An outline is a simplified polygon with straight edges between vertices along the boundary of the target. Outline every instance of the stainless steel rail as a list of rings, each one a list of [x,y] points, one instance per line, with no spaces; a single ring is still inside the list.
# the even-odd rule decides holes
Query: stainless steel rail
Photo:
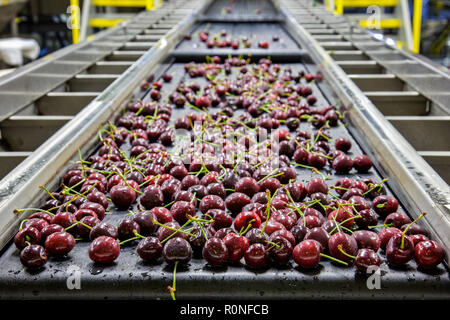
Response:
[[[22,161],[26,155],[31,153],[53,133],[68,121],[49,116],[74,116],[96,97],[149,49],[155,46],[158,40],[182,19],[186,14],[186,0],[179,0],[167,3],[156,11],[145,11],[138,14],[128,22],[97,34],[85,42],[70,46],[23,67],[0,79],[0,168],[0,179]],[[27,116],[26,123],[17,117]],[[25,152],[19,157],[13,156],[17,152]],[[28,135],[30,139],[24,139],[23,135]]]
[[[342,103],[342,109],[346,111],[350,131],[376,162],[384,175],[390,177],[389,185],[399,197],[412,217],[416,217],[422,212],[431,213],[424,218],[425,222],[435,238],[439,239],[444,246],[448,257],[450,253],[450,189],[447,184],[426,162],[384,116],[336,62],[330,53],[326,51],[307,29],[304,24],[298,22],[295,12],[300,12],[308,16],[305,22],[315,18],[309,12],[315,12],[319,10],[308,1],[298,1],[284,0],[277,4],[279,8],[286,18],[286,26],[303,47],[308,50],[314,61],[330,83]],[[313,30],[323,30],[323,24],[313,24]],[[355,54],[361,56],[360,52]]]
[[[84,154],[92,150],[95,134],[100,126],[108,120],[121,105],[125,101],[130,97],[133,92],[155,67],[165,59],[178,41],[180,36],[188,29],[211,0],[196,0],[187,2],[183,7],[184,18],[164,35],[151,49],[147,51],[130,67],[119,77],[112,82],[106,89],[86,106],[83,111],[63,126],[48,140],[39,147],[14,170],[7,175],[0,183],[0,249],[10,240],[20,221],[23,217],[16,216],[13,212],[14,208],[26,207],[33,203],[37,203],[42,200],[38,194],[40,185],[46,185],[54,187],[66,167],[70,165],[69,161],[76,159],[78,149]]]

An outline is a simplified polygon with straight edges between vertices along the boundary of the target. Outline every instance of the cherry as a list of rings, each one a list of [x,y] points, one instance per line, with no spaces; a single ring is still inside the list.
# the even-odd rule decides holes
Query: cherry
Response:
[[[227,208],[232,214],[236,214],[240,212],[244,206],[248,205],[251,201],[250,197],[244,193],[236,192],[230,195],[225,199],[225,203]]]
[[[31,227],[27,227],[22,229],[15,235],[14,239],[14,243],[19,250],[21,250],[30,244],[39,244],[41,241],[41,233],[37,228]],[[44,229],[49,227],[47,226],[42,229],[42,230],[46,230]]]
[[[276,190],[278,190],[281,186],[281,184],[279,180],[275,178],[268,178],[259,183],[259,190],[263,191],[268,190],[269,190],[271,194],[274,194]]]
[[[259,191],[259,187],[257,181],[254,179],[250,177],[245,177],[243,178],[242,178],[236,183],[235,190],[237,192],[243,193],[251,197],[256,193]]]
[[[406,214],[402,213],[394,212],[392,213],[391,213],[385,218],[384,223],[386,225],[392,225],[393,227],[400,228],[404,225],[407,225],[411,223],[411,221],[409,217]]]
[[[195,216],[196,210],[195,206],[192,203],[184,201],[176,201],[172,206],[170,210],[170,211],[172,215],[173,219],[180,223],[185,223],[189,218],[189,216]]]
[[[266,267],[269,263],[270,261],[268,253],[264,245],[260,243],[252,243],[247,249],[244,254],[244,256],[245,262],[248,267],[257,269]]]
[[[172,80],[173,76],[169,74],[165,73],[162,75],[162,79],[166,82],[170,82]]]
[[[304,240],[315,240],[320,243],[324,251],[328,248],[328,243],[330,236],[328,232],[324,229],[321,227],[316,227],[309,229],[304,237]]]
[[[34,218],[33,218],[26,220],[22,227],[25,228],[31,227],[35,228],[40,231],[46,226],[50,225],[49,224],[46,220],[42,219]],[[70,214],[72,213],[67,213]]]
[[[347,155],[343,154],[334,158],[332,164],[333,169],[334,169],[339,173],[347,173],[352,169],[353,165],[353,160]]]
[[[103,222],[101,222],[93,227],[89,233],[89,237],[91,241],[101,236],[104,236],[116,239],[118,238],[118,233],[117,228],[113,226],[110,224]]]
[[[266,244],[270,239],[268,235],[264,232],[261,232],[261,230],[256,228],[251,228],[246,234],[245,232],[245,237],[248,239],[250,244],[259,243]]]
[[[344,138],[337,138],[335,141],[335,148],[338,150],[345,152],[345,153],[349,151],[352,145],[350,141],[348,139]]]
[[[269,238],[271,239],[278,236],[284,237],[286,239],[290,242],[292,246],[295,246],[297,242],[293,234],[289,231],[285,229],[281,230],[278,230],[272,233]]]
[[[370,209],[366,209],[358,212],[358,215],[361,217],[354,220],[358,226],[358,227],[363,228],[367,228],[370,226],[376,226],[378,222],[378,217],[376,213],[372,210]]]
[[[51,219],[52,221],[53,216],[47,213],[43,212],[36,212],[32,214],[28,217],[29,220],[34,219],[44,220],[50,224],[51,224]]]
[[[93,211],[96,213],[97,217],[99,220],[103,220],[105,215],[105,208],[101,205],[98,203],[90,202],[86,202],[82,204],[79,207],[79,209],[88,209]]]
[[[45,250],[42,246],[35,244],[33,244],[26,247],[21,251],[20,256],[20,260],[22,264],[26,267],[31,268],[37,268],[41,267],[46,263],[48,259],[47,254]]]
[[[413,243],[415,247],[419,242],[430,240],[428,237],[422,234],[413,234],[408,236]]]
[[[197,198],[202,199],[209,194],[206,187],[202,185],[195,185],[190,187],[187,190],[193,194],[195,194]]]
[[[418,243],[414,248],[414,256],[417,263],[419,267],[426,269],[430,269],[435,267],[443,261],[445,253],[443,249],[437,242],[430,240],[425,240],[427,241],[422,241]]]
[[[226,191],[224,185],[221,183],[211,183],[206,187],[209,195],[216,195],[223,199],[225,199],[226,195]]]
[[[157,234],[158,239],[162,242],[163,241],[167,238],[170,237],[180,237],[186,239],[189,237],[184,233],[173,230],[171,229],[180,229],[181,226],[180,226],[178,222],[174,221],[170,222],[168,222],[164,224],[158,229]]]
[[[212,209],[218,209],[223,210],[225,209],[225,205],[224,200],[220,197],[216,195],[207,195],[200,201],[199,208],[200,210],[203,214]]]
[[[241,260],[249,246],[249,241],[246,237],[242,236],[240,236],[237,234],[233,232],[231,232],[226,235],[223,239],[224,244],[226,245],[228,252],[228,261],[232,263],[235,263]]]
[[[89,256],[91,260],[97,263],[109,264],[116,260],[120,253],[120,248],[119,244],[116,239],[106,236],[99,236],[92,241],[89,247]]]
[[[211,101],[209,97],[205,96],[199,96],[195,101],[196,108],[197,107],[201,109],[206,109],[210,107],[211,105]]]
[[[297,225],[302,225],[308,228],[309,229],[317,227],[319,227],[323,224],[323,220],[322,220],[316,216],[310,215],[309,216],[305,216],[302,218],[298,220]]]
[[[296,244],[300,243],[304,238],[309,229],[305,226],[301,225],[297,225],[293,227],[290,231],[293,236],[294,236]]]
[[[392,236],[387,244],[385,251],[386,251],[386,258],[389,263],[395,265],[401,265],[405,264],[413,258],[414,254],[414,245],[410,238],[404,237],[402,233],[397,233]]]
[[[97,218],[97,217],[96,213],[92,210],[88,209],[78,209],[74,214],[74,216],[75,220],[80,221],[82,218],[87,217],[92,217]]]
[[[73,214],[69,212],[60,212],[55,215],[52,220],[52,224],[56,224],[60,225],[64,228],[68,228],[69,227],[75,223],[75,218]]]
[[[292,254],[293,259],[299,266],[303,268],[307,268],[307,269],[316,267],[319,263],[321,258],[321,254],[322,248],[320,243],[315,240],[304,240],[302,241],[294,247]]]
[[[137,247],[137,252],[140,257],[144,260],[153,262],[157,260],[161,257],[163,248],[158,238],[154,237],[146,237],[140,241]]]
[[[150,210],[150,211],[155,217],[158,222],[163,224],[173,221],[173,218],[170,211],[166,208],[162,207],[155,207]]]
[[[393,197],[385,195],[380,195],[373,199],[372,204],[373,208],[377,214],[378,214],[384,217],[393,212],[396,212],[399,204],[397,200]]]
[[[260,48],[267,49],[269,46],[269,42],[267,41],[262,41],[258,43],[258,45]]]
[[[42,229],[41,234],[41,242],[45,242],[46,238],[51,234],[57,232],[61,232],[65,231],[63,227],[59,225],[55,224],[50,224]]]
[[[368,268],[371,266],[380,266],[381,264],[381,259],[378,254],[374,250],[366,248],[365,248],[358,250],[356,257],[355,257],[353,262],[355,266],[360,272],[365,273],[366,273]]]
[[[62,256],[68,254],[74,247],[76,242],[74,238],[70,233],[64,231],[60,232],[53,233],[46,238],[45,244],[45,248],[47,253],[51,255],[58,256]]]
[[[212,266],[217,267],[221,266],[225,264],[228,258],[228,249],[223,240],[218,238],[213,237],[207,240],[203,248],[202,253],[203,258]]]
[[[177,263],[187,263],[191,260],[192,256],[192,248],[187,240],[179,237],[169,239],[163,248],[162,254],[166,262],[171,265]]]
[[[217,209],[211,209],[206,212],[205,216],[210,216],[213,220],[211,226],[217,230],[224,228],[230,227],[232,225],[233,221],[232,217],[227,213],[223,210]]]
[[[140,202],[142,206],[146,209],[151,209],[155,207],[159,207],[163,205],[164,201],[164,197],[162,192],[159,186],[151,185],[144,189],[143,193],[140,198]]]
[[[183,190],[187,190],[190,187],[201,184],[200,183],[200,181],[198,177],[194,175],[188,175],[184,177],[181,182],[181,187]]]
[[[215,231],[214,237],[216,237],[222,239],[227,235],[231,233],[235,233],[236,231],[232,228],[229,227],[220,229],[216,232]]]
[[[358,248],[366,248],[371,249],[376,252],[379,250],[380,246],[380,240],[378,236],[375,232],[367,230],[358,230],[353,233],[353,237],[354,237],[358,245]]]
[[[394,227],[390,227],[380,231],[378,234],[378,236],[380,240],[380,248],[384,250],[385,250],[388,243],[392,236],[396,234],[400,234],[403,232],[399,229]]]
[[[349,235],[342,232],[339,232],[332,235],[329,240],[328,244],[328,248],[332,256],[340,260],[347,261],[345,262],[351,261],[351,258],[343,253],[339,248],[339,245],[346,254],[354,256],[356,255],[358,248],[357,242],[354,237]]]
[[[139,225],[140,229],[140,234],[147,236],[154,233],[157,229],[158,227],[154,222],[154,220],[157,220],[156,216],[150,211],[142,211],[133,215],[132,219]]]
[[[326,184],[322,179],[318,178],[314,178],[312,179],[311,179],[306,188],[308,196],[309,195],[310,196],[315,193],[320,192],[320,193],[327,194],[328,192],[328,187]]]
[[[282,184],[287,184],[291,182],[291,181],[295,181],[297,179],[297,175],[295,169],[288,167],[283,167],[279,169],[278,174],[280,174],[277,178],[280,182]]]
[[[86,198],[89,202],[93,202],[98,203],[101,205],[102,205],[105,210],[108,208],[109,204],[108,200],[105,194],[102,193],[98,191],[94,191],[90,193],[89,193]]]
[[[128,218],[121,221],[118,227],[118,231],[119,239],[123,241],[132,238],[134,238],[136,233],[140,234],[140,225],[132,218]]]
[[[80,237],[87,238],[89,235],[92,228],[96,225],[101,222],[97,217],[93,216],[85,216],[80,220],[76,227],[78,233]]]
[[[353,160],[353,166],[358,172],[359,173],[365,173],[369,171],[373,165],[373,164],[370,158],[366,155],[358,155],[360,156],[356,156]]]
[[[279,265],[286,265],[289,261],[291,257],[293,249],[293,246],[289,240],[284,237],[280,235],[276,235],[270,238],[269,248],[269,253],[270,257],[273,261]]]
[[[402,231],[404,231],[407,227],[406,235],[411,235],[420,234],[424,235],[428,237],[429,236],[429,232],[423,227],[417,224],[412,225],[406,224],[405,224],[400,227],[401,232]]]
[[[277,231],[284,230],[286,230],[286,227],[281,223],[273,219],[269,219],[269,220],[266,224],[262,225],[260,225],[260,229],[263,229],[265,233],[269,235],[269,236],[273,233]]]
[[[348,206],[343,206],[338,209],[331,212],[328,216],[328,220],[334,220],[344,227],[348,228],[352,228],[355,219],[357,219],[352,213],[352,207]]]

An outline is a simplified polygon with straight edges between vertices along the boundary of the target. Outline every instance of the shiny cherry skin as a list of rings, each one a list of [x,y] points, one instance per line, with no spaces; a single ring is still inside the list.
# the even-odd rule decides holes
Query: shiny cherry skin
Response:
[[[339,246],[341,246],[343,251],[352,256],[356,255],[358,248],[357,242],[353,236],[341,232],[334,234],[330,237],[328,244],[328,249],[332,256],[340,260],[347,262],[354,260],[348,256],[343,254],[339,249]]]
[[[335,141],[335,148],[338,150],[342,151],[346,153],[347,152],[351,149],[352,144],[351,143],[348,139],[344,138],[337,138]]]
[[[328,187],[324,181],[322,179],[318,178],[314,178],[310,180],[311,181],[307,184],[306,191],[307,189],[307,194],[310,196],[315,193],[319,192],[325,194],[329,193],[328,192]]]
[[[49,225],[49,224],[46,220],[38,218],[32,218],[30,219],[29,219],[23,223],[22,228],[24,228],[33,227],[39,231],[41,231],[44,227]],[[71,214],[70,212],[67,214]]]
[[[212,209],[216,209],[225,210],[225,205],[224,200],[220,197],[216,195],[207,195],[200,201],[199,208],[200,210],[203,214]]]
[[[150,210],[150,211],[155,217],[158,222],[162,224],[173,221],[173,218],[169,209],[162,207],[155,207]]]
[[[256,193],[259,191],[259,186],[256,180],[250,177],[243,177],[236,183],[235,190],[237,192],[243,193],[251,197]]]
[[[378,236],[380,240],[380,248],[384,250],[386,250],[386,247],[389,241],[393,235],[398,234],[402,234],[401,230],[400,230],[397,228],[393,227],[389,227],[382,230],[378,233]]]
[[[403,234],[394,234],[390,239],[386,247],[386,258],[389,264],[396,265],[403,265],[410,261],[414,256],[414,244],[407,236],[403,237],[404,241],[403,247],[401,246],[402,238]]]
[[[249,205],[247,204],[251,203],[251,198],[247,195],[243,193],[237,192],[235,192],[231,194],[225,199],[225,203],[227,208],[232,214],[236,214],[240,212],[244,206]]]
[[[380,266],[381,264],[381,259],[379,255],[373,250],[368,248],[363,248],[359,250],[358,251],[353,263],[357,270],[363,273],[366,273],[368,268],[371,266]]]
[[[109,193],[111,200],[117,208],[122,209],[126,209],[130,207],[132,203],[136,200],[136,196],[137,196],[136,192],[128,186],[119,184],[112,187]]]
[[[334,170],[338,173],[347,173],[352,169],[354,164],[352,159],[347,155],[345,153],[334,158],[332,162],[332,166]]]
[[[158,238],[154,237],[146,237],[140,241],[137,247],[137,252],[140,257],[144,260],[153,262],[159,259],[162,255],[163,247]]]
[[[55,215],[52,220],[52,224],[56,224],[60,225],[64,228],[68,228],[69,227],[75,223],[75,218],[73,214],[69,212],[60,212]]]
[[[300,243],[304,238],[309,229],[305,226],[301,225],[297,225],[293,227],[290,231],[293,236],[294,236],[296,244]]]
[[[139,225],[140,229],[140,234],[146,236],[153,234],[158,228],[158,226],[153,222],[157,220],[157,219],[154,214],[150,211],[141,211],[132,216],[133,221],[134,221]]]
[[[442,262],[445,254],[443,249],[436,241],[428,240],[426,241],[422,241],[417,244],[414,249],[414,253],[415,261],[417,262],[418,266],[425,269],[429,269],[434,268]]]
[[[270,237],[270,241],[277,245],[268,244],[269,248],[269,253],[270,257],[276,264],[281,265],[286,265],[289,261],[292,255],[293,247],[290,241],[284,237],[280,235],[274,235],[276,236]]]
[[[353,237],[354,237],[358,245],[358,248],[362,249],[363,248],[371,249],[376,252],[379,250],[380,246],[380,240],[378,236],[375,232],[367,230],[358,230],[353,233]]]
[[[188,241],[184,239],[179,237],[175,237],[168,240],[164,246],[162,254],[166,263],[172,265],[176,262],[184,264],[189,262],[192,257],[192,249]]]
[[[40,245],[33,244],[26,247],[21,251],[20,256],[20,260],[23,265],[28,268],[37,268],[41,267],[47,262],[48,258],[47,254],[44,248]]]
[[[91,216],[85,216],[80,220],[76,227],[78,235],[83,238],[88,238],[89,235],[92,228],[96,225],[101,222],[97,217]]]
[[[423,241],[426,241],[431,240],[428,237],[422,234],[413,234],[408,236],[411,241],[413,242],[414,246],[415,246],[419,243]]]
[[[248,248],[250,244],[249,245],[249,240],[245,237],[243,237],[233,232],[228,234],[223,238],[223,241],[226,246],[228,250],[228,261],[232,263],[236,263],[240,261],[243,257],[245,252]]]
[[[203,258],[213,267],[218,267],[223,266],[226,262],[228,258],[228,249],[223,240],[218,238],[213,237],[207,240],[203,248],[202,253]]]
[[[263,244],[265,245],[270,238],[265,232],[261,232],[261,230],[256,228],[253,228],[246,232],[245,237],[248,239],[250,244],[259,243]]]
[[[409,222],[408,224],[405,224],[400,227],[400,230],[403,231],[407,228],[409,229],[406,231],[406,235],[422,234],[428,237],[429,235],[429,233],[427,229],[426,229],[422,226],[418,224],[414,224],[410,226]]]
[[[205,218],[210,219],[212,218],[213,220],[212,224],[211,224],[214,229],[218,230],[224,228],[230,227],[232,225],[233,221],[232,217],[227,213],[223,210],[217,209],[212,209],[205,213]]]
[[[196,209],[192,203],[185,201],[176,201],[172,206],[170,210],[171,213],[174,220],[176,220],[178,223],[183,224],[188,221],[188,217],[191,216],[195,216]]]
[[[299,266],[303,268],[308,269],[316,267],[319,263],[321,259],[320,254],[322,250],[320,243],[315,240],[309,239],[311,240],[304,240],[297,244],[293,250],[292,255],[293,259]]]
[[[321,227],[315,227],[308,230],[304,238],[304,240],[315,240],[319,242],[325,251],[328,247],[328,242],[330,237],[329,233],[325,231],[326,230]]]
[[[101,222],[93,227],[90,232],[89,235],[89,239],[92,241],[97,238],[101,236],[106,236],[114,239],[118,239],[118,231],[116,227],[112,225],[105,222]]]
[[[63,227],[59,225],[54,224],[50,224],[42,229],[41,234],[41,242],[45,242],[46,238],[51,234],[57,232],[61,232],[65,231]]]
[[[39,244],[41,241],[41,232],[37,229],[33,227],[27,227],[22,229],[17,233],[16,234],[14,238],[14,243],[19,250],[21,250],[26,247],[30,244]]]
[[[105,216],[105,210],[103,206],[98,203],[90,202],[86,202],[80,205],[79,209],[89,209],[93,211],[97,214],[97,218],[100,220],[103,220]]]
[[[158,229],[157,234],[158,239],[162,242],[162,241],[170,236],[173,238],[174,237],[180,237],[185,239],[189,238],[187,237],[189,236],[183,233],[172,230],[173,229],[180,229],[180,227],[181,227],[179,223],[175,221],[165,223],[164,226],[172,228],[172,229],[167,228],[163,227],[162,226]]]
[[[242,212],[237,215],[234,221],[234,226],[235,230],[239,231],[243,229],[247,228],[248,225],[251,225],[251,228],[258,228],[261,224],[261,220],[258,214],[254,212],[250,211],[251,212]]]
[[[140,198],[140,202],[143,207],[148,210],[153,208],[162,206],[164,202],[164,197],[160,187],[155,185],[150,185],[144,189],[143,193]]]
[[[383,217],[385,217],[391,213],[396,212],[399,204],[397,200],[393,197],[385,195],[381,195],[373,199],[372,204],[372,206],[376,213]]]
[[[116,239],[106,236],[101,236],[94,239],[91,243],[89,247],[89,256],[91,260],[97,263],[108,264],[114,262],[120,254],[120,246]]]
[[[47,253],[53,256],[62,256],[68,254],[74,247],[76,242],[74,236],[69,233],[64,231],[62,232],[57,232],[52,234],[48,236],[45,242],[45,248]]]
[[[264,245],[260,243],[255,243],[250,245],[247,249],[244,254],[244,258],[245,262],[248,267],[256,269],[260,269],[265,267],[269,265],[270,259],[269,255],[266,249],[265,245]]]
[[[392,225],[392,226],[397,228],[401,228],[401,226],[406,225],[411,223],[411,219],[404,213],[394,212],[392,213],[391,213],[385,218],[384,223],[384,224],[388,225]]]
[[[129,239],[135,237],[136,232],[138,235],[140,232],[140,227],[138,223],[131,218],[127,218],[123,220],[119,223],[118,229],[119,239],[123,241],[124,240]]]
[[[354,219],[355,222],[359,228],[365,229],[369,227],[370,226],[376,226],[378,222],[378,215],[371,209],[365,209],[358,212],[358,215],[362,217]]]
[[[269,219],[269,220],[267,223],[261,224],[259,228],[262,229],[264,228],[264,232],[268,234],[269,236],[276,231],[282,230],[286,230],[286,228],[284,225],[277,221],[273,219]]]
[[[353,166],[357,171],[359,173],[366,173],[372,168],[373,164],[370,158],[366,155],[358,155],[360,156],[356,156],[353,160]]]

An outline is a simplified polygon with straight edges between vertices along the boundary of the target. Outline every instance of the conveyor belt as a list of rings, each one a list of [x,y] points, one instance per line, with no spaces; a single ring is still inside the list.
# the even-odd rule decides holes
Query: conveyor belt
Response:
[[[94,99],[84,110],[65,126],[61,136],[54,136],[16,170],[0,183],[0,209],[0,240],[4,243],[16,230],[20,219],[12,214],[13,208],[38,205],[43,200],[37,193],[39,184],[44,184],[50,188],[56,188],[65,169],[70,165],[67,161],[76,159],[78,147],[84,156],[92,154],[98,146],[95,135],[99,126],[119,112],[124,103],[130,99],[149,99],[137,86],[151,71],[157,78],[164,72],[174,74],[173,84],[163,86],[163,95],[169,94],[177,83],[186,76],[183,66],[183,53],[195,60],[202,60],[204,52],[197,53],[189,47],[192,43],[181,43],[175,48],[179,36],[191,26],[191,31],[198,30],[198,25],[193,25],[196,16],[190,16],[169,36],[166,45],[160,40],[154,49],[146,53],[99,96]],[[366,277],[356,274],[354,269],[340,267],[330,262],[322,262],[319,270],[307,271],[289,267],[281,269],[271,268],[267,270],[253,271],[243,267],[229,266],[222,269],[211,269],[201,260],[193,259],[187,268],[179,270],[177,274],[177,298],[184,298],[313,298],[369,298],[373,299],[406,298],[450,298],[450,279],[447,267],[443,265],[431,272],[418,271],[413,261],[402,268],[387,268],[382,277],[382,290],[368,290],[366,283]],[[437,177],[426,190],[421,189],[405,164],[414,155],[406,154],[403,159],[391,156],[394,151],[389,138],[398,138],[398,142],[403,143],[403,138],[394,131],[391,136],[381,138],[377,135],[369,136],[373,127],[380,128],[380,134],[385,133],[384,125],[388,123],[383,117],[371,118],[376,110],[370,102],[359,100],[362,93],[354,83],[347,86],[348,78],[341,78],[342,82],[338,84],[334,81],[342,69],[331,64],[324,71],[320,54],[324,51],[306,46],[302,41],[308,40],[303,31],[285,11],[284,2],[279,7],[286,16],[286,23],[279,25],[292,38],[288,50],[295,45],[301,54],[297,63],[287,64],[294,69],[304,69],[312,73],[323,71],[326,81],[312,85],[320,105],[330,104],[341,105],[348,110],[348,127],[341,126],[330,129],[334,133],[350,139],[355,147],[352,151],[356,156],[362,152],[371,154],[377,169],[363,177],[372,177],[378,180],[386,176],[390,178],[388,192],[402,200],[401,211],[408,212],[413,216],[421,211],[430,212],[424,220],[435,238],[439,239],[448,251],[448,218],[443,210],[448,204],[444,188]],[[25,271],[19,262],[17,249],[11,245],[6,246],[0,257],[0,298],[116,298],[169,298],[166,288],[172,277],[172,269],[163,264],[151,265],[142,262],[135,252],[135,246],[124,246],[116,264],[101,268],[88,260],[87,251],[88,243],[80,242],[66,259],[51,259],[42,272]],[[77,265],[81,271],[82,290],[66,290],[67,267]],[[307,181],[316,176],[312,171],[298,169],[299,181]],[[108,221],[117,224],[124,216],[112,208],[113,214],[107,216]],[[432,186],[437,186],[435,191],[444,193],[431,200],[427,197]],[[206,2],[200,2],[197,6],[198,18],[204,9]],[[172,119],[192,110],[175,110]],[[256,23],[251,31],[258,37],[262,36]],[[274,61],[283,63],[283,56],[274,54]],[[425,163],[422,172],[434,172]],[[277,48],[272,42],[266,55],[272,55],[271,48]],[[330,184],[340,176],[330,174]],[[411,199],[412,194],[420,191],[417,199]],[[203,23],[208,15],[201,15]],[[391,163],[384,162],[389,156]],[[413,168],[417,163],[408,163]],[[213,2],[212,8],[219,6]],[[375,123],[367,122],[376,119]]]

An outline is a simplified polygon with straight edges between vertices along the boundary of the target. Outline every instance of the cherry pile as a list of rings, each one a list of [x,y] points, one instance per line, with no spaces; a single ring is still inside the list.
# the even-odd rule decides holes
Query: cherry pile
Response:
[[[417,223],[425,214],[412,222],[407,214],[399,212],[398,200],[386,193],[385,180],[375,181],[369,178],[357,179],[355,173],[363,174],[372,170],[372,160],[366,155],[350,156],[351,141],[343,137],[333,137],[328,129],[340,125],[343,117],[334,106],[317,106],[311,83],[321,80],[321,75],[293,71],[262,58],[256,65],[245,59],[234,57],[222,61],[220,57],[211,57],[204,63],[186,63],[185,70],[189,79],[180,82],[166,98],[161,88],[174,79],[166,73],[159,82],[148,83],[150,101],[131,101],[118,117],[99,132],[101,145],[95,154],[85,159],[80,158],[63,176],[61,188],[53,193],[42,186],[48,197],[40,208],[17,209],[15,213],[32,212],[21,226],[13,241],[20,252],[20,259],[25,267],[42,267],[50,256],[68,255],[78,241],[90,241],[88,255],[95,263],[108,264],[120,258],[121,245],[136,246],[136,253],[145,261],[164,260],[168,265],[187,264],[193,258],[201,258],[212,267],[244,263],[249,269],[294,264],[304,268],[315,268],[323,257],[365,272],[370,265],[379,266],[384,260],[391,265],[403,265],[414,259],[420,268],[434,268],[443,261],[444,253],[440,245],[429,238],[428,231]],[[118,225],[109,224],[105,219],[112,208],[124,217]],[[297,179],[297,170],[307,170],[317,176],[302,184]],[[187,115],[172,119],[173,108],[193,109]],[[329,184],[325,172],[344,176]]]

